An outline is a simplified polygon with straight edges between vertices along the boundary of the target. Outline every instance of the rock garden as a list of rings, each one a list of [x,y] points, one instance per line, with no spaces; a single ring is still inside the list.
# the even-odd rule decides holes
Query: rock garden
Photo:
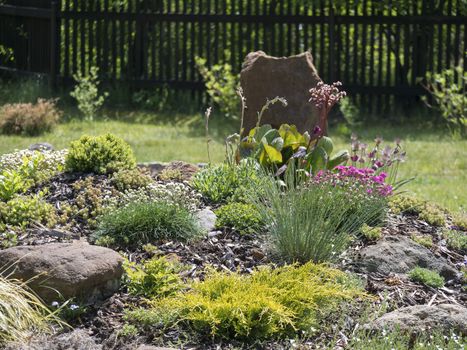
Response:
[[[51,144],[39,144],[0,157],[0,347],[8,349],[440,349],[464,349],[467,332],[467,217],[404,194],[404,185],[409,179],[398,179],[397,169],[406,156],[402,142],[387,143],[376,136],[374,144],[366,145],[353,135],[348,150],[336,150],[326,128],[329,110],[345,95],[338,84],[328,85],[318,82],[304,102],[277,98],[267,101],[258,114],[242,115],[239,133],[227,137],[225,162],[201,164],[179,162],[138,164],[130,146],[122,139],[111,134],[84,136],[70,143],[67,149],[55,150]],[[279,121],[276,109],[289,104],[298,111],[296,104],[309,104],[317,113],[315,119],[298,126]],[[245,107],[249,99],[257,101],[261,92],[249,83],[247,73],[241,79],[246,92],[238,91]],[[207,152],[209,157],[209,109],[206,113]]]

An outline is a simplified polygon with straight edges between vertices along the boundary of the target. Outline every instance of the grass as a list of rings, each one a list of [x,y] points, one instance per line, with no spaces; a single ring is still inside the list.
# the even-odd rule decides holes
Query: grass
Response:
[[[70,141],[78,138],[84,134],[97,135],[110,132],[127,140],[134,149],[138,162],[183,160],[194,163],[207,161],[206,147],[203,124],[202,113],[187,116],[176,113],[168,113],[160,114],[120,110],[106,113],[112,119],[93,122],[69,121],[60,125],[53,131],[38,137],[6,136],[0,134],[0,154],[7,153],[17,149],[27,148],[30,144],[43,141],[51,143],[58,149],[67,147]],[[400,168],[400,176],[405,177],[417,177],[404,188],[422,199],[431,200],[454,211],[467,210],[467,191],[460,191],[467,181],[467,140],[455,140],[444,130],[435,130],[407,121],[406,125],[400,126],[384,125],[357,127],[354,131],[359,135],[361,140],[370,144],[376,135],[392,141],[397,137],[401,138],[408,154],[408,161]],[[211,161],[216,162],[222,161],[225,155],[223,140],[228,134],[237,130],[238,126],[218,116],[212,116],[210,124],[210,131],[213,139],[210,145]],[[32,101],[38,94],[38,87],[32,85],[24,89],[4,90],[10,95],[15,93],[15,101]],[[337,134],[331,130],[331,135],[337,148],[348,147],[349,137]],[[65,116],[76,115],[76,111],[71,108],[65,103]],[[0,104],[8,102],[0,98]],[[16,96],[18,91],[23,91],[21,95]]]

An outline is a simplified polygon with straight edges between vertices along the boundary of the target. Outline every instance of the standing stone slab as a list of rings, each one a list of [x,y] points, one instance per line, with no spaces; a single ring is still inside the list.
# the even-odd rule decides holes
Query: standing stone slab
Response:
[[[271,100],[277,96],[286,98],[289,106],[285,107],[278,103],[271,107],[263,116],[261,124],[269,124],[277,128],[284,123],[296,125],[300,132],[311,131],[318,122],[319,112],[309,101],[310,95],[309,90],[321,80],[313,64],[311,54],[307,52],[291,57],[274,57],[266,55],[262,50],[247,55],[243,65],[240,77],[241,84],[246,100],[247,108],[244,121],[245,133],[254,128],[257,122],[258,113],[266,102],[267,99]]]
[[[116,252],[107,248],[90,245],[86,243],[79,242],[75,243],[54,243],[36,246],[19,246],[0,251],[0,266],[10,266],[3,274],[7,275],[11,273],[11,277],[25,281],[30,281],[29,286],[47,303],[60,300],[60,295],[65,299],[76,298],[85,303],[91,303],[110,296],[118,290],[123,272],[122,264],[123,258]]]

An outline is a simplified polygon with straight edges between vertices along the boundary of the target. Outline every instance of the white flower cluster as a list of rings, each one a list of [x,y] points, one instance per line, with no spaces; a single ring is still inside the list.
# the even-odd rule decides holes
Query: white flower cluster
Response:
[[[26,162],[27,162],[43,171],[50,171],[50,173],[55,173],[63,170],[65,162],[65,158],[68,150],[64,149],[65,150],[53,151],[46,150],[42,151],[22,150],[7,154],[0,155],[0,170],[17,170]]]
[[[156,183],[152,183],[147,186],[136,189],[127,190],[118,197],[112,198],[110,202],[110,208],[122,207],[135,202],[158,201],[166,201],[186,208],[193,212],[197,210],[201,203],[202,196],[186,184],[182,183],[171,182],[167,183],[158,182]]]

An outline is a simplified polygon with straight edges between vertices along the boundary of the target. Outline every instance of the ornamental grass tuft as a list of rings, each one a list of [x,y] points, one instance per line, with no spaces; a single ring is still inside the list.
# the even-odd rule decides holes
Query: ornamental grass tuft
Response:
[[[62,324],[55,314],[51,313],[48,309],[33,292],[31,292],[23,282],[5,277],[0,274],[0,346],[8,342],[25,342],[34,334],[38,332],[48,333],[52,331],[51,324],[52,322],[59,325]]]
[[[197,222],[193,214],[187,209],[171,203],[160,201],[162,202],[134,202],[110,212],[107,212],[98,218],[98,227],[93,236],[97,243],[103,245],[126,247],[139,247],[145,244],[160,241],[167,240],[188,241],[199,236],[201,231]]]

